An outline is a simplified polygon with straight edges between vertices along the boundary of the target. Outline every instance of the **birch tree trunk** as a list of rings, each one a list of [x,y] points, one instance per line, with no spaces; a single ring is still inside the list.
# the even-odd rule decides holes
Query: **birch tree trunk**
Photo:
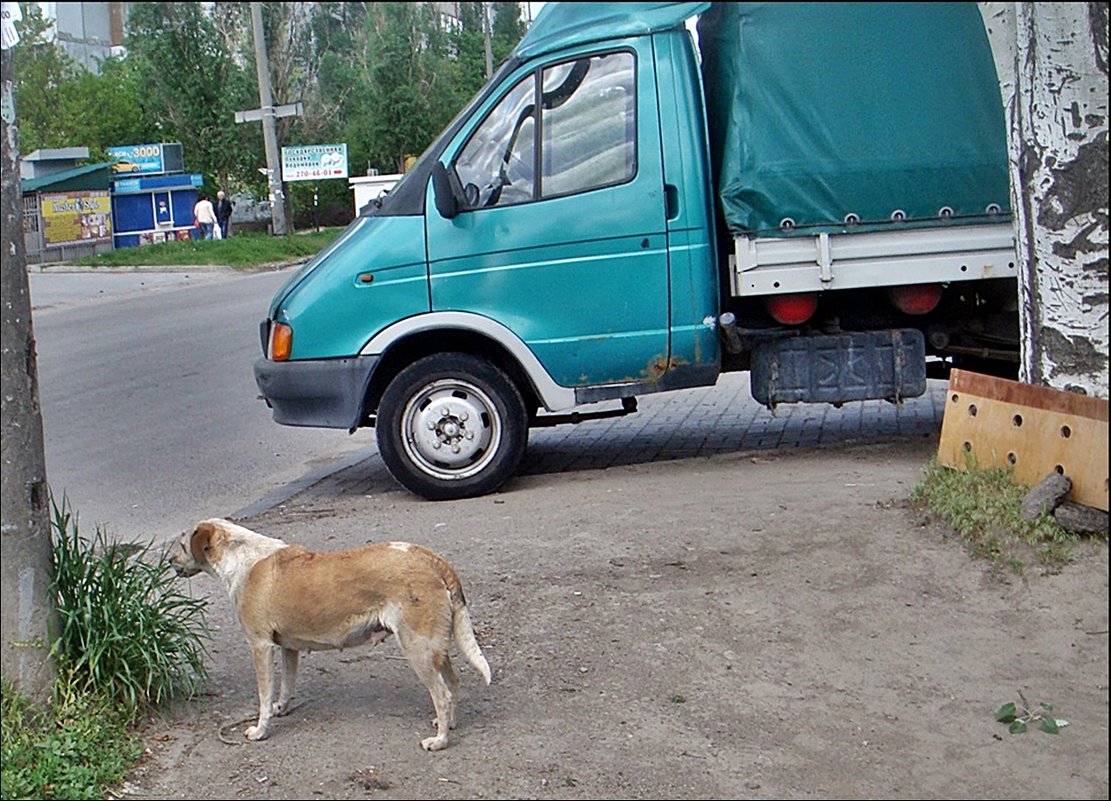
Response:
[[[4,679],[28,697],[42,703],[50,698],[55,673],[49,655],[50,629],[54,620],[53,599],[50,587],[52,555],[42,422],[39,406],[36,359],[23,234],[17,134],[11,68],[11,50],[6,40],[0,59],[0,90],[3,94],[0,157],[2,195],[0,249],[0,292],[2,311],[2,435],[0,439],[2,458],[0,508],[0,618],[2,622],[0,662]]]
[[[1019,291],[1023,381],[1108,399],[1108,7],[1106,3],[1022,3],[980,3],[999,70],[1002,96],[1007,114],[1012,200],[1021,277]]]

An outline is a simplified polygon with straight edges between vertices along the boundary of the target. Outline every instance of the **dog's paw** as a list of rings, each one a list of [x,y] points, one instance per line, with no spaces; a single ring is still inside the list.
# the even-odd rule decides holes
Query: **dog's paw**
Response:
[[[272,714],[279,717],[287,715],[292,707],[292,703],[289,701],[283,702],[279,701],[272,704]]]
[[[447,747],[448,739],[446,736],[436,736],[423,739],[421,743],[422,748],[427,751],[434,751],[441,750]]]
[[[253,741],[259,741],[265,739],[268,735],[268,730],[266,727],[250,726],[245,730],[244,734],[247,739]]]

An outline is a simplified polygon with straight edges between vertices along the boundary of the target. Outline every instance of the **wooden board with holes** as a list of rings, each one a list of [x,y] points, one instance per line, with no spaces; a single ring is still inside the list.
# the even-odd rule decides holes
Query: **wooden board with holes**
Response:
[[[1012,466],[1016,481],[1027,486],[1034,486],[1052,471],[1063,473],[1072,481],[1071,501],[1108,511],[1108,401],[955,369],[950,376],[938,453],[939,463],[964,470],[970,453],[980,467]]]

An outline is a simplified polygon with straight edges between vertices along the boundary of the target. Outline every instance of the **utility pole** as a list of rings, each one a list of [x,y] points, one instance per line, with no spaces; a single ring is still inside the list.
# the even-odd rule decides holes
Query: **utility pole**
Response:
[[[0,440],[3,468],[0,537],[0,614],[3,634],[0,649],[3,675],[19,692],[43,705],[50,699],[55,673],[49,654],[51,631],[57,631],[52,589],[52,551],[42,419],[40,414],[36,354],[24,241],[12,53],[20,37],[14,24],[21,19],[18,3],[3,2],[0,90],[2,94],[0,133],[0,220],[0,293],[3,297],[2,310],[2,436]]]
[[[492,36],[488,2],[481,2],[482,16],[482,25],[484,42],[486,77],[488,81],[492,76],[493,72],[492,44],[491,41]]]
[[[271,205],[273,235],[278,236],[285,236],[288,232],[285,210],[285,199],[281,176],[280,153],[278,146],[268,56],[262,20],[261,3],[252,1],[250,5],[260,102],[268,174],[269,194]]]

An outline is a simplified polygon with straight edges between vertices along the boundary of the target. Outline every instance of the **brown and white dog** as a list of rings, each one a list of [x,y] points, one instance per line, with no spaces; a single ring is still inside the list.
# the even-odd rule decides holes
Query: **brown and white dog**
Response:
[[[258,721],[244,732],[251,741],[267,737],[272,715],[286,715],[293,699],[300,652],[378,644],[392,633],[397,635],[399,647],[429,691],[436,713],[437,736],[422,739],[422,748],[432,751],[445,748],[454,719],[454,704],[459,682],[448,655],[452,635],[464,656],[490,684],[491,670],[476,640],[460,580],[446,560],[425,547],[402,542],[380,543],[341,552],[316,553],[257,533],[224,519],[204,520],[171,547],[171,561],[180,576],[191,577],[203,571],[218,579],[227,591],[244,630],[253,655],[259,698]],[[278,701],[273,703],[272,663],[275,649],[281,647],[282,671]]]

